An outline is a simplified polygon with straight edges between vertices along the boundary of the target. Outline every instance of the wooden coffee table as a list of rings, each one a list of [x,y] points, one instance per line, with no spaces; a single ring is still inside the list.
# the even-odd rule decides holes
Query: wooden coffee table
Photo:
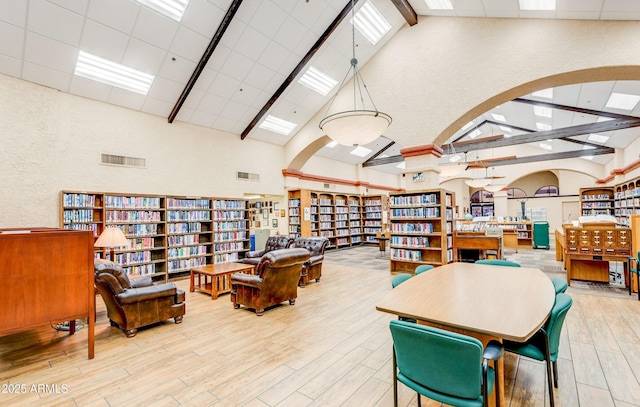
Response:
[[[220,293],[226,293],[231,291],[231,285],[230,280],[231,274],[238,272],[252,274],[254,269],[254,265],[239,263],[221,263],[202,266],[191,268],[190,273],[190,292],[199,291],[207,293],[211,295],[214,301]]]

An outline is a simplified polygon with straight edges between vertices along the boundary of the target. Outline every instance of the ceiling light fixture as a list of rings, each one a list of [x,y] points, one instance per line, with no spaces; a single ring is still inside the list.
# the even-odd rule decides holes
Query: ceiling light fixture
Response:
[[[626,110],[630,111],[633,110],[640,100],[640,96],[630,94],[612,93],[609,98],[605,106],[605,107]]]
[[[388,22],[376,8],[370,2],[366,2],[360,9],[356,15],[352,18],[351,23],[372,45],[375,45],[386,33],[390,31],[391,26]]]
[[[453,6],[450,0],[425,0],[426,5],[431,9],[434,10],[453,9]]]
[[[140,94],[147,95],[155,77],[151,75],[88,53],[80,50],[74,74],[77,76],[109,85]]]
[[[495,184],[491,183],[483,187],[485,190],[493,193],[498,192],[502,190],[508,186],[504,184]]]
[[[392,122],[391,118],[388,114],[378,111],[359,71],[355,54],[355,25],[352,24],[352,58],[350,62],[350,67],[338,91],[330,103],[325,117],[320,121],[319,126],[327,136],[343,145],[361,145],[370,143],[380,137]],[[342,89],[348,76],[353,70],[353,109],[329,114],[337,96]],[[365,102],[365,94],[373,109],[367,109]],[[352,14],[355,20],[355,0],[352,0]]]
[[[274,116],[268,115],[265,119],[259,126],[260,128],[287,136],[297,125],[294,123],[292,123]]]
[[[520,10],[543,11],[548,11],[556,9],[556,0],[519,0]]]
[[[140,3],[172,19],[178,22],[180,22],[186,10],[189,0],[136,0]]]
[[[337,81],[332,78],[328,75],[314,67],[311,65],[298,81],[299,83],[312,90],[324,96],[325,96],[334,88],[337,83]]]

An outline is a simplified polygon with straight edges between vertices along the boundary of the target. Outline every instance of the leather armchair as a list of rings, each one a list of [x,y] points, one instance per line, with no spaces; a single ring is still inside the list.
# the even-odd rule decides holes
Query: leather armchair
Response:
[[[102,297],[106,305],[109,318],[112,326],[116,326],[122,329],[127,337],[135,336],[138,328],[144,326],[163,321],[173,317],[176,324],[181,323],[185,312],[185,292],[177,289],[174,283],[166,283],[154,284],[150,277],[143,277],[130,280],[120,265],[110,261],[99,259],[94,259],[94,271],[95,285]]]
[[[241,273],[235,273],[231,275],[231,283],[232,287],[230,299],[236,309],[240,308],[241,304],[254,309],[257,316],[263,315],[265,308],[287,301],[293,306],[297,297],[297,287],[304,263],[309,259],[309,251],[299,248],[273,250],[263,256],[256,268],[256,273],[252,275]]]
[[[258,250],[250,251],[245,254],[245,258],[243,259],[243,263],[250,264],[255,266],[259,263],[262,256],[269,252],[274,250],[285,249],[289,248],[293,245],[294,238],[287,235],[277,235],[275,236],[270,236],[267,240],[265,244],[265,248],[262,250]]]
[[[303,288],[311,280],[316,280],[316,282],[320,281],[325,249],[328,244],[328,239],[324,237],[297,237],[294,242],[293,247],[298,248],[303,248],[309,251],[310,257],[303,269],[299,284]]]

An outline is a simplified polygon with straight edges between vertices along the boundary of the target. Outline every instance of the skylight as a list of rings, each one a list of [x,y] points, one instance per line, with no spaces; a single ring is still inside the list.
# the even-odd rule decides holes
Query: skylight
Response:
[[[534,114],[535,115],[537,116],[551,118],[552,116],[552,109],[548,107],[540,106],[533,106]]]
[[[475,122],[471,121],[469,122],[461,128],[463,129],[461,130],[465,130],[473,126]]]
[[[536,122],[536,127],[537,129],[542,131],[551,130],[552,128],[551,124],[550,126],[549,124]]]
[[[520,10],[533,11],[547,11],[556,9],[556,0],[519,0]]]
[[[386,33],[390,31],[391,26],[388,22],[374,6],[370,2],[366,2],[357,12],[351,22],[360,33],[374,46]]]
[[[78,76],[140,94],[145,95],[147,94],[154,80],[154,76],[114,62],[96,56],[80,50],[74,74]]]
[[[542,98],[549,99],[553,99],[553,88],[549,88],[537,91],[536,91],[532,93],[532,96]]]
[[[312,90],[324,96],[325,96],[336,86],[337,82],[333,78],[314,67],[311,65],[298,81],[299,83]]]
[[[588,139],[590,141],[591,141],[602,144],[606,143],[610,137],[598,134],[589,134]]]
[[[506,122],[506,119],[504,115],[499,114],[491,113],[491,116],[497,121]]]
[[[453,7],[450,1],[451,0],[425,0],[426,5],[431,9],[434,10],[453,9]]]
[[[612,93],[607,102],[606,107],[619,109],[632,111],[640,100],[640,96],[636,95],[623,94],[617,93]]]
[[[336,141],[332,141],[330,142],[326,145],[324,146],[328,148],[333,148],[339,143]]]
[[[367,156],[370,152],[371,154],[372,150],[362,146],[358,146],[353,150],[349,153],[360,157],[364,157]]]
[[[471,138],[474,138],[483,133],[478,129],[476,129],[467,135]]]
[[[287,121],[270,115],[268,115],[264,121],[259,125],[260,128],[277,133],[284,135],[289,135],[291,132],[297,125],[293,123]]]
[[[186,10],[189,0],[136,0],[140,3],[172,19],[178,22],[180,22]]]

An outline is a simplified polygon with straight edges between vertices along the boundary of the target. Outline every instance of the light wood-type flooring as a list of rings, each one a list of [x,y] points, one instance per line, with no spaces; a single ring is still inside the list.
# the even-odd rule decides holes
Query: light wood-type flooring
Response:
[[[258,317],[249,309],[234,310],[226,293],[214,301],[204,293],[188,293],[188,280],[177,281],[177,285],[187,292],[187,311],[183,324],[175,325],[172,320],[140,331],[135,338],[126,338],[122,332],[110,326],[102,300],[98,297],[95,359],[87,360],[86,328],[71,336],[48,327],[0,338],[0,406],[249,406],[256,407],[279,406],[393,406],[391,359],[392,345],[388,325],[393,316],[375,310],[375,303],[391,289],[387,260],[381,258],[377,247],[366,246],[353,249],[328,252],[324,263],[322,280],[299,290],[298,300],[293,307],[285,303]],[[556,393],[556,406],[617,407],[640,406],[640,301],[621,290],[588,289],[571,286],[567,292],[575,300],[563,330],[559,363],[559,388]],[[544,364],[506,355],[506,398],[511,407],[548,405]],[[563,275],[553,257],[553,250],[521,250],[518,254],[510,254],[510,259],[550,266],[550,276]],[[416,406],[416,394],[400,384],[400,406]],[[9,394],[5,392],[16,387],[25,393]],[[436,406],[440,404],[424,399],[423,406]],[[10,312],[10,304],[3,304],[1,313]]]

